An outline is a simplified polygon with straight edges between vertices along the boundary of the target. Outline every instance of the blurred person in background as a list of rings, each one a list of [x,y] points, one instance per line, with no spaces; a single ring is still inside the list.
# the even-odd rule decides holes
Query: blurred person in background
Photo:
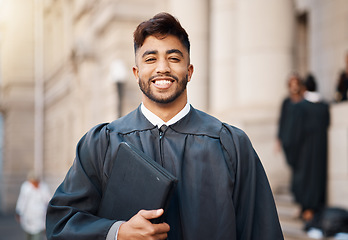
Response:
[[[303,81],[300,77],[298,73],[294,72],[289,75],[287,83],[288,92],[288,96],[283,100],[281,107],[279,120],[278,125],[278,131],[276,145],[276,151],[279,152],[282,148],[284,153],[286,161],[291,170],[290,191],[294,192],[293,176],[296,169],[296,165],[299,157],[299,153],[301,142],[302,132],[302,128],[300,124],[300,121],[302,117],[301,113],[298,107],[299,103],[303,101],[303,97],[304,89]]]
[[[327,134],[330,120],[329,105],[325,102],[317,91],[317,86],[316,81],[313,75],[309,74],[305,81],[305,86],[306,90],[304,94],[304,100],[298,105],[299,111],[301,115],[301,119],[299,123],[302,131],[300,145],[299,157],[296,163],[296,170],[293,177],[294,191],[295,201],[300,204],[302,211],[301,218],[306,221],[310,221],[316,213],[323,209],[326,205],[327,164]]]
[[[28,175],[27,179],[21,186],[19,195],[16,206],[16,218],[27,235],[27,240],[39,240],[43,239],[44,235],[45,227],[45,219],[47,206],[51,196],[48,186],[42,181],[40,179],[35,173],[31,171]]]
[[[345,60],[346,66],[344,71],[342,71],[339,77],[336,92],[336,99],[334,99],[338,102],[345,101],[347,101],[348,81],[348,51],[345,58]]]

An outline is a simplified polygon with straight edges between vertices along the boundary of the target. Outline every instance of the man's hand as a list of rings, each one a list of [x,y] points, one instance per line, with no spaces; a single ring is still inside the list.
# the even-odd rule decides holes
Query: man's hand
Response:
[[[117,239],[120,240],[147,240],[145,239],[152,240],[163,240],[167,238],[167,234],[170,229],[169,225],[167,223],[153,224],[149,220],[154,219],[160,217],[163,213],[163,209],[156,210],[141,210],[128,221],[122,224],[119,229]]]

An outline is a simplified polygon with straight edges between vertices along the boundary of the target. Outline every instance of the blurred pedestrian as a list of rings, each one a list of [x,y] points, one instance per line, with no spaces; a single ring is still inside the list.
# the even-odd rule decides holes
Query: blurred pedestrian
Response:
[[[339,77],[337,86],[336,91],[336,97],[335,97],[337,102],[346,101],[347,101],[348,82],[348,51],[345,58],[346,65],[345,70],[341,72],[340,76]]]
[[[329,110],[329,105],[324,101],[316,90],[317,88],[315,79],[313,75],[309,74],[305,82],[306,90],[304,94],[304,100],[298,105],[300,113],[302,117],[300,123],[302,127],[302,139],[300,143],[299,157],[296,166],[293,177],[293,186],[295,199],[300,205],[302,209],[302,217],[306,222],[312,219],[315,213],[321,210],[325,207],[326,203],[327,166],[327,133],[330,119]]]
[[[303,82],[298,73],[294,72],[289,75],[287,83],[288,89],[288,95],[283,101],[281,108],[278,126],[278,130],[276,150],[279,151],[283,149],[287,163],[293,172],[295,168],[298,157],[299,152],[297,151],[300,149],[301,127],[299,124],[299,120],[302,116],[298,110],[297,105],[303,100],[303,96],[304,88]],[[292,183],[291,188],[292,190]]]
[[[16,218],[27,235],[27,240],[39,240],[43,239],[45,227],[45,222],[46,212],[47,206],[51,196],[48,186],[44,182],[39,179],[39,177],[32,172],[30,172],[26,181],[22,184],[17,202],[16,209]]]

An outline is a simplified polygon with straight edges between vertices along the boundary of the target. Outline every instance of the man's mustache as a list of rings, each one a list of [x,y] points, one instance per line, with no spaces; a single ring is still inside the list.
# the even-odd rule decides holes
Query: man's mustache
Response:
[[[167,77],[169,77],[175,79],[177,82],[178,80],[179,79],[175,76],[170,74],[162,74],[160,75],[155,75],[150,77],[149,80],[150,81],[151,81],[156,78]]]

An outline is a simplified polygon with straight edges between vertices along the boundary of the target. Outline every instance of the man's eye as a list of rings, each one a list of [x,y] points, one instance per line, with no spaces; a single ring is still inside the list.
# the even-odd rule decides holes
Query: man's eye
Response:
[[[157,59],[153,58],[149,58],[145,59],[145,62],[153,62]]]
[[[170,60],[174,62],[178,62],[181,60],[179,58],[175,57],[170,57]]]

